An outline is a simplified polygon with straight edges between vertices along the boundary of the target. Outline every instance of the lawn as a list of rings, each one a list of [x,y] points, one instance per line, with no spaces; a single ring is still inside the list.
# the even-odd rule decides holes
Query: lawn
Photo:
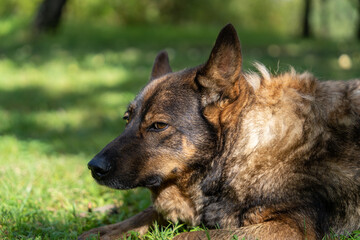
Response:
[[[0,20],[0,219],[0,239],[75,239],[83,231],[105,224],[113,223],[126,218],[146,208],[150,203],[150,193],[143,188],[130,191],[116,191],[97,185],[90,175],[86,163],[108,142],[120,134],[124,126],[122,115],[128,103],[148,81],[152,63],[158,51],[165,48],[169,53],[173,69],[176,70],[197,65],[206,61],[220,27],[198,26],[135,26],[131,27],[99,26],[65,22],[60,30],[55,34],[33,37],[26,30],[27,25],[21,20],[8,18]],[[301,40],[245,30],[239,30],[239,36],[242,43],[245,69],[251,69],[254,60],[262,62],[274,72],[287,70],[291,64],[299,71],[309,70],[321,79],[348,79],[360,76],[360,44],[355,42],[346,42],[340,43],[318,40]],[[94,208],[110,204],[115,204],[120,207],[120,214],[86,213],[89,207]],[[155,231],[148,235],[148,239],[164,238],[174,235],[173,230]],[[340,67],[338,58],[342,55],[351,59],[351,68],[346,70]],[[180,231],[189,230],[183,227]]]

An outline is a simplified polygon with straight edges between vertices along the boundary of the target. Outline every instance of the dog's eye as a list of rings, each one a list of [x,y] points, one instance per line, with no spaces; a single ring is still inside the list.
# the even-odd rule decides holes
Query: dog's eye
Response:
[[[128,124],[130,119],[130,115],[129,112],[126,112],[123,117],[123,118],[126,122],[126,124]]]
[[[154,123],[150,126],[149,130],[156,131],[162,131],[166,129],[167,129],[168,125],[168,124],[161,122],[156,122]]]

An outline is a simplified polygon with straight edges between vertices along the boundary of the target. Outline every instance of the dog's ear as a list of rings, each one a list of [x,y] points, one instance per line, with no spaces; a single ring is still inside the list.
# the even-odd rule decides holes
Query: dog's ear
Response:
[[[236,31],[232,25],[228,23],[220,32],[218,36],[209,58],[205,65],[200,69],[197,75],[196,80],[202,92],[203,98],[203,103],[206,105],[219,100],[222,98],[232,98],[226,95],[232,95],[230,89],[234,88],[235,83],[239,80],[241,74],[242,62],[240,43]]]
[[[160,51],[155,59],[151,74],[150,81],[154,79],[158,78],[168,73],[172,72],[172,70],[170,66],[169,61],[168,55],[166,51]]]

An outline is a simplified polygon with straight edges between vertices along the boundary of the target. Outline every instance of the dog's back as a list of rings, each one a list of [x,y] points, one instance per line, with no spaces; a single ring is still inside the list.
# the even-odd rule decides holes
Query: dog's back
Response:
[[[254,229],[244,230],[251,226],[272,220],[283,222],[295,229],[299,229],[309,238],[320,238],[328,233],[344,234],[360,228],[360,80],[338,82],[334,81],[324,82],[317,81],[310,73],[298,74],[294,71],[277,76],[272,76],[263,65],[257,64],[258,73],[245,74],[245,79],[251,87],[252,93],[247,107],[242,109],[240,118],[233,118],[230,138],[232,138],[227,155],[224,174],[228,185],[224,187],[223,200],[209,205],[206,220],[209,225],[216,224],[242,226],[239,236],[254,235]],[[233,114],[241,103],[235,101],[229,114]],[[275,238],[287,238],[290,233],[286,231],[283,235],[279,233]],[[264,237],[264,229],[259,228],[256,232],[257,236]],[[227,218],[220,217],[216,212],[227,212]],[[278,228],[283,229],[284,225],[279,224]],[[275,225],[270,228],[277,229]]]
[[[314,163],[310,163],[315,166],[313,176],[319,178],[322,182],[324,189],[323,193],[328,199],[329,219],[331,223],[330,229],[338,234],[345,234],[360,228],[360,162],[359,158],[360,154],[360,80],[334,82],[336,81],[319,82],[316,94],[316,103],[324,123],[323,126],[324,130],[320,150],[317,154],[317,158],[313,159]]]

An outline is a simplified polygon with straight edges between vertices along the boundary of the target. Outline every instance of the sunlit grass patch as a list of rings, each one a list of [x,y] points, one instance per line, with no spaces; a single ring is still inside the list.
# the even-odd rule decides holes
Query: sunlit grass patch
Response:
[[[149,203],[149,197],[146,192],[137,191],[136,196],[124,198],[124,192],[106,189],[96,185],[85,167],[86,161],[89,157],[81,154],[71,155],[51,152],[48,145],[36,140],[22,141],[13,136],[0,137],[1,164],[4,166],[0,169],[1,186],[0,205],[0,236],[12,239],[39,236],[43,239],[53,239],[74,238],[83,231],[83,227],[95,226],[93,224],[109,223],[109,218],[105,215],[89,215],[84,218],[79,217],[79,213],[87,211],[89,202],[94,207],[110,204],[121,206],[126,203],[120,216],[110,218],[114,221],[120,220],[124,217],[129,217],[135,210],[128,206],[129,202],[135,209],[144,209]]]

